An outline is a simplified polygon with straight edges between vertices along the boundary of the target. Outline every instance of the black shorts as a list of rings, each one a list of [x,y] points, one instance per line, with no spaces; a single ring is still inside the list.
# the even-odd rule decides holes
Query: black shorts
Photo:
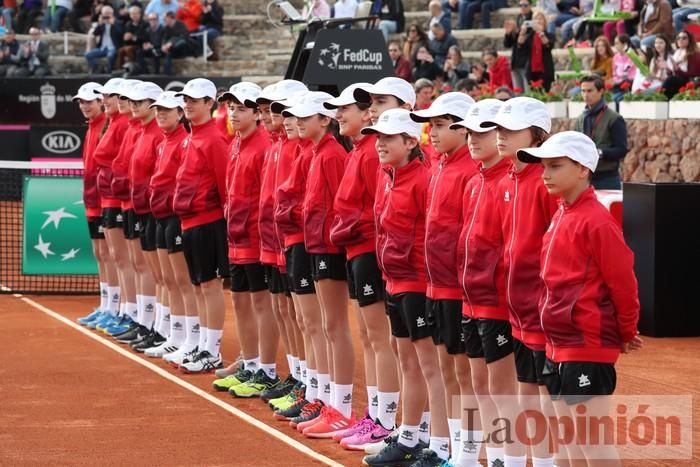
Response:
[[[382,274],[378,266],[375,253],[370,252],[356,256],[346,262],[346,270],[349,294],[350,299],[357,300],[359,306],[364,307],[378,302],[384,299],[384,288]]]
[[[433,341],[435,345],[445,345],[447,353],[451,355],[466,353],[465,336],[461,326],[462,316],[462,300],[438,299],[437,300],[426,298],[426,313],[429,323],[433,329]]]
[[[327,279],[346,281],[346,260],[344,254],[311,254],[312,263],[312,276],[314,281]]]
[[[250,264],[230,264],[229,268],[230,272],[231,288],[231,292],[257,292],[268,289],[268,285],[264,267],[261,263],[252,263]]]
[[[285,285],[282,279],[282,275],[280,272],[278,267],[267,264],[263,265],[267,287],[268,291],[272,294],[279,294],[285,292]]]
[[[157,229],[155,217],[150,213],[139,215],[141,226],[141,230],[140,241],[142,250],[147,252],[156,251],[157,246],[156,243],[156,229]]]
[[[188,229],[183,232],[183,248],[192,284],[197,285],[221,277],[228,277],[229,273],[226,221],[221,219],[213,222]]]
[[[172,216],[156,220],[156,247],[159,249],[167,249],[169,254],[180,252],[183,250],[182,243],[183,243],[182,238],[181,223],[179,217],[175,216]]]
[[[409,292],[395,295],[386,294],[385,302],[386,312],[389,318],[392,335],[398,338],[409,338],[413,341],[432,336],[433,332],[433,328],[428,322],[426,314],[425,294]]]
[[[101,239],[105,239],[103,222],[101,217],[89,217],[88,220],[88,225],[90,238],[94,240]]]
[[[540,351],[531,349],[517,339],[513,338],[513,348],[518,381],[524,383],[528,383],[544,385],[544,381],[542,373],[545,365],[546,355],[544,350]]]
[[[139,217],[132,208],[123,213],[124,219],[122,227],[123,227],[124,233],[125,238],[131,240],[139,238],[142,228],[141,222]]]
[[[513,353],[513,341],[511,327],[509,321],[490,319],[475,319],[464,316],[462,320],[462,327],[465,338],[466,353],[469,358],[484,358],[487,364],[495,362]]]
[[[123,228],[124,215],[123,214],[121,208],[111,207],[109,208],[103,208],[102,213],[102,219],[103,225],[106,229],[119,228]]]
[[[613,364],[590,362],[568,362],[556,363],[546,358],[543,374],[543,378],[552,400],[564,400],[568,405],[572,405],[584,402],[594,397],[612,395],[616,387],[616,371]]]
[[[297,243],[287,248],[285,252],[287,272],[290,282],[290,290],[298,295],[315,293],[315,289],[312,274],[312,263],[311,256],[306,251],[303,243]]]

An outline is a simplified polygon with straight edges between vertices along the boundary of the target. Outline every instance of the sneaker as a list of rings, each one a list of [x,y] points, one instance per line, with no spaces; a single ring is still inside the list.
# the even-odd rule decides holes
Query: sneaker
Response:
[[[227,367],[220,369],[215,370],[215,377],[222,379],[228,376],[235,374],[238,370],[242,368],[243,364],[243,358],[242,354],[239,354],[235,361]]]
[[[452,467],[448,460],[444,460],[438,457],[437,453],[432,450],[428,449],[424,449],[421,453],[418,459],[410,466],[412,467]]]
[[[205,350],[200,352],[190,361],[184,361],[180,368],[182,372],[190,374],[195,373],[200,373],[211,372],[223,365],[223,361],[221,355],[219,354],[215,356]]]
[[[87,326],[88,328],[99,330],[111,322],[115,317],[107,312],[104,312],[102,317],[96,320],[91,321]]]
[[[265,390],[260,394],[260,398],[264,401],[269,403],[270,400],[285,396],[289,394],[297,383],[298,382],[290,373],[286,379],[275,386]]]
[[[361,431],[367,426],[368,421],[373,423],[372,419],[368,416],[367,410],[365,410],[365,416],[350,427],[337,433],[333,436],[333,440],[337,442],[341,442],[344,438],[352,436]]]
[[[133,342],[138,342],[144,338],[148,335],[149,331],[145,326],[139,325],[138,327],[134,328],[131,332],[124,334],[119,335],[116,340],[120,343],[125,344],[129,344]]]
[[[186,353],[185,354],[182,360],[182,364],[180,366],[185,363],[189,363],[194,361],[196,359],[200,352],[198,346],[196,348]]]
[[[303,383],[299,382],[286,394],[282,396],[275,399],[270,399],[268,403],[269,407],[274,411],[278,410],[282,410],[288,407],[296,401],[297,399],[305,397],[305,393],[306,387]],[[302,390],[300,395],[299,392],[300,388]]]
[[[229,391],[229,389],[235,386],[245,383],[253,377],[253,373],[249,371],[242,368],[239,371],[232,375],[216,380],[212,383],[215,390],[222,392]]]
[[[384,447],[392,442],[396,442],[398,439],[398,430],[394,430],[394,431],[382,441],[365,446],[364,450],[366,454],[372,455],[377,453],[381,451]]]
[[[98,308],[95,308],[92,313],[86,316],[78,318],[76,321],[80,324],[84,326],[85,326],[90,322],[99,318],[102,317],[103,311]]]
[[[250,398],[251,397],[258,397],[263,391],[277,386],[280,382],[279,377],[270,378],[263,369],[259,369],[249,380],[239,385],[233,386],[228,390],[230,394],[236,397]]]
[[[196,346],[193,348],[182,345],[177,351],[163,356],[163,360],[171,366],[175,368],[179,368],[186,356],[192,352],[196,352],[198,348]]]
[[[96,330],[97,330],[105,334],[109,334],[107,329],[113,328],[118,325],[122,323],[122,316],[118,315],[116,316],[112,316],[111,319],[96,326]]]
[[[144,354],[148,357],[153,358],[162,358],[164,355],[172,353],[178,350],[178,346],[171,342],[167,340],[158,346],[149,348],[145,350]]]
[[[352,417],[348,418],[334,408],[326,405],[322,410],[321,414],[313,425],[307,427],[303,430],[303,434],[310,438],[317,438],[322,439],[331,438],[338,432],[346,430],[354,425],[355,421]]]
[[[293,402],[290,406],[284,409],[275,410],[273,415],[275,419],[283,421],[290,421],[295,418],[301,416],[303,410],[310,402],[303,397],[301,397]]]
[[[166,341],[166,338],[162,336],[153,329],[143,340],[138,343],[131,345],[134,350],[139,353],[144,353],[146,349],[154,348],[159,346]]]
[[[392,430],[388,430],[381,425],[378,420],[373,421],[369,420],[370,423],[366,424],[364,430],[358,431],[353,435],[342,439],[340,442],[341,447],[348,450],[364,450],[367,446],[379,443],[390,436],[392,434]]]
[[[365,456],[363,459],[363,465],[374,466],[386,466],[409,467],[417,461],[422,453],[423,448],[418,445],[412,448],[407,447],[401,444],[397,441],[393,441],[385,445],[379,453],[372,455]]]
[[[314,401],[309,403],[305,405],[301,412],[299,416],[290,419],[289,423],[291,427],[295,428],[299,431],[302,432],[308,422],[313,421],[320,415],[321,410],[324,405],[322,401],[315,399]],[[300,424],[305,425],[299,428]]]
[[[105,328],[105,333],[111,336],[113,336],[121,334],[132,328],[134,323],[132,319],[126,315],[122,315],[117,323],[114,324]]]
[[[116,339],[120,338],[130,332],[139,327],[140,325],[134,321],[131,321],[131,322],[128,328],[126,328],[123,332],[117,333],[110,335],[115,339]]]

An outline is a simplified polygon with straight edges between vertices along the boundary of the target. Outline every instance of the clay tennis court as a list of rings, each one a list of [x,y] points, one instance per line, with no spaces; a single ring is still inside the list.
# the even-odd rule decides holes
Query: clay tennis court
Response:
[[[0,294],[3,324],[0,330],[0,349],[4,358],[0,367],[0,465],[110,465],[264,466],[361,465],[362,454],[346,451],[330,440],[307,440],[284,423],[273,420],[269,409],[259,400],[238,400],[211,390],[212,375],[183,375],[156,359],[147,359],[129,351],[117,352],[115,348],[126,349],[106,338],[93,339],[63,321],[60,316],[74,323],[76,317],[87,314],[97,302],[96,297],[56,296],[19,297]],[[618,363],[618,394],[691,394],[693,398],[693,420],[700,420],[700,338],[672,339],[645,338],[645,349],[632,356],[623,356]],[[695,447],[692,460],[625,461],[625,466],[700,466],[700,457]],[[231,309],[227,311],[223,351],[228,360],[238,354]],[[355,399],[359,408],[366,399],[362,379],[359,343],[356,353]],[[700,443],[700,428],[693,426],[693,445]],[[287,368],[280,348],[278,363]]]

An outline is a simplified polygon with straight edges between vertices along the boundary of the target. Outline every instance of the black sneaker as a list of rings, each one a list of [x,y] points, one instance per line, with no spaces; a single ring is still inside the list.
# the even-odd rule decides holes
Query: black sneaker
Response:
[[[113,338],[118,339],[132,332],[140,326],[137,322],[132,322],[132,324],[124,331],[120,333],[112,335]]]
[[[260,398],[266,403],[273,399],[281,397],[289,393],[295,386],[299,382],[290,374],[287,378],[276,386],[272,388],[264,390],[260,395]]]
[[[128,343],[129,346],[133,348],[138,345],[151,339],[151,337],[156,332],[152,329],[148,329],[147,333],[141,337],[134,340]]]
[[[132,344],[132,348],[137,352],[142,353],[146,350],[150,348],[156,347],[160,345],[167,340],[156,331],[152,331],[146,338],[137,344]]]
[[[419,456],[419,459],[410,466],[413,467],[443,467],[450,464],[446,461],[445,461],[438,457],[437,453],[432,450],[428,449],[424,449]]]
[[[128,333],[121,335],[116,339],[118,343],[128,344],[137,340],[141,340],[149,333],[149,329],[142,325],[138,325],[135,329]]]
[[[388,444],[378,453],[373,455],[365,456],[363,460],[363,465],[374,466],[386,466],[409,467],[419,460],[423,450],[419,445],[412,448],[407,447],[396,441],[393,441]]]

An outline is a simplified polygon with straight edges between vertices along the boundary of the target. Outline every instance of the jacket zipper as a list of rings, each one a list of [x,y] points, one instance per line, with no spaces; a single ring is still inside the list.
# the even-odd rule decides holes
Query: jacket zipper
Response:
[[[473,213],[465,238],[465,258],[462,279],[463,288],[467,301],[471,310],[472,305],[466,285],[466,281],[469,255],[468,251],[468,247],[470,235],[475,222],[476,216],[478,212],[480,205],[481,196],[483,191],[484,183],[484,178],[483,174],[480,174],[481,179],[481,183],[479,187],[479,191],[475,206]]]
[[[513,259],[512,252],[514,248],[516,221],[516,213],[518,194],[518,180],[517,175],[514,174],[514,192],[512,200],[512,220],[511,231],[512,229],[510,248],[508,252],[510,267],[508,273],[506,293],[509,305],[518,322],[518,326],[522,332],[522,323],[520,318],[513,305],[510,292],[512,275]]]
[[[560,207],[561,214],[553,228],[552,234],[545,256],[544,265],[543,263],[542,268],[541,277],[545,286],[545,300],[540,310],[540,325],[542,329],[544,329],[543,322],[543,313],[547,306],[549,298],[550,293],[549,288],[544,280],[544,277],[546,273],[549,262],[551,250],[553,245],[558,228],[564,215],[564,207],[562,204]],[[555,354],[554,346],[552,346],[552,360],[554,360],[554,352]]]
[[[432,285],[432,276],[430,271],[430,267],[427,253],[428,249],[428,240],[429,236],[428,225],[429,225],[427,221],[430,216],[435,198],[435,194],[439,183],[440,177],[442,173],[444,161],[441,161],[439,165],[437,174],[435,176],[435,181],[432,192],[430,204],[427,211],[426,220],[426,228],[424,238],[424,247],[426,254],[426,258],[425,262],[428,279],[428,283]]]
[[[394,183],[395,185],[396,171],[390,168],[391,182],[389,187],[390,189],[386,199],[382,212],[380,216],[377,229],[381,225],[386,216],[390,202],[391,195],[393,191]],[[384,257],[385,252],[388,245],[388,237],[385,232],[384,239],[384,244],[381,250],[379,257],[382,267],[382,269],[386,272]]]

